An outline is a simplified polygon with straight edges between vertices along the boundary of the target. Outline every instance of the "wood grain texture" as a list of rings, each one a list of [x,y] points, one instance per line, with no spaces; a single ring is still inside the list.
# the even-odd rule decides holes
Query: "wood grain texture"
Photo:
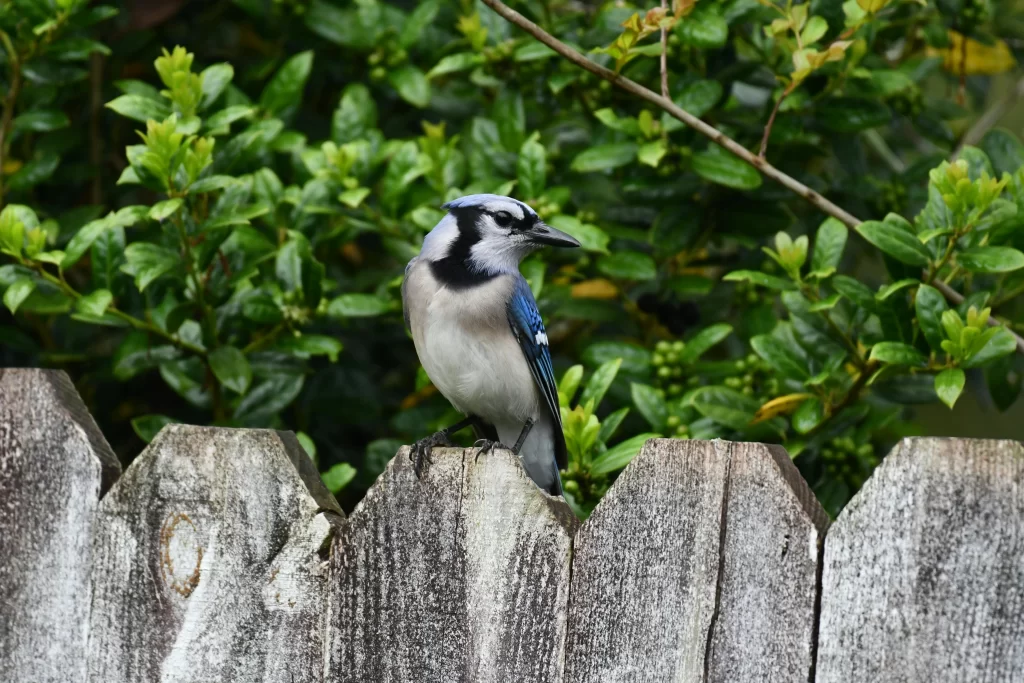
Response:
[[[90,592],[91,532],[100,496],[119,475],[120,466],[64,371],[0,369],[0,680],[64,683],[85,678],[85,659]]]
[[[504,450],[476,458],[476,449],[436,449],[421,481],[414,477],[406,448],[394,458],[335,539],[332,556],[329,680],[342,682],[477,681],[561,681],[572,535],[578,523],[565,503],[540,491],[526,475],[515,456]]]
[[[574,551],[565,681],[573,683],[619,681],[684,682],[807,681],[813,666],[814,615],[821,547],[827,517],[781,448],[756,444],[658,439],[649,441],[616,482],[578,534]]]
[[[136,459],[100,504],[96,528],[93,601],[89,648],[89,681],[115,683],[131,681],[192,682],[214,681],[299,683],[322,680],[327,541],[342,512],[321,482],[314,466],[291,433],[262,430],[239,430],[171,425]]]
[[[972,683],[984,681],[1024,681],[1024,449],[1018,442],[957,439],[907,439],[896,447],[839,516],[826,540],[817,682],[857,681],[916,683]]]

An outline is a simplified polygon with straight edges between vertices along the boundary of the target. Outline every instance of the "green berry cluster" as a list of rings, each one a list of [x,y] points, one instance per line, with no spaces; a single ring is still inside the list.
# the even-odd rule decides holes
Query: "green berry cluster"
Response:
[[[908,201],[908,195],[906,186],[899,182],[881,181],[876,181],[877,191],[872,199],[873,208],[881,215],[892,213],[903,213]]]
[[[843,480],[854,490],[859,489],[870,474],[880,462],[871,443],[857,443],[851,435],[842,435],[832,439],[820,450],[827,477],[834,480]]]
[[[394,68],[408,61],[409,56],[407,52],[396,43],[386,42],[369,55],[367,62],[371,68],[370,73],[370,79],[374,82],[379,82],[383,81],[387,78],[388,68]]]
[[[963,0],[960,11],[958,15],[958,28],[964,33],[969,34],[975,29],[989,20],[992,15],[992,6],[990,0]]]
[[[904,90],[899,93],[888,98],[887,102],[897,113],[909,117],[916,117],[924,110],[924,100],[922,92],[917,87],[908,89]]]

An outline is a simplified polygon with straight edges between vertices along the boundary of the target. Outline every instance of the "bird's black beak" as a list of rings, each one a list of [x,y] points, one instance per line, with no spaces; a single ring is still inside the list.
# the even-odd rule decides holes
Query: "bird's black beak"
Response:
[[[566,247],[581,247],[580,243],[577,239],[538,220],[534,224],[528,233],[530,241],[535,244],[543,246]]]

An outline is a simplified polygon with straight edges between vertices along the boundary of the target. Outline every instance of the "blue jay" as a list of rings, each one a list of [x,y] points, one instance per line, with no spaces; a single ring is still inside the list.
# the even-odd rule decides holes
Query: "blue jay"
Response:
[[[566,449],[561,423],[558,397],[544,325],[528,284],[519,271],[519,262],[541,246],[580,247],[578,240],[543,223],[530,206],[511,198],[486,193],[461,197],[442,206],[448,213],[425,238],[419,255],[408,263],[402,287],[404,313],[420,362],[434,385],[466,419],[414,444],[411,455],[417,475],[433,446],[450,445],[449,434],[472,424],[486,451],[509,443],[536,484],[553,495],[562,495],[559,467],[565,467]]]

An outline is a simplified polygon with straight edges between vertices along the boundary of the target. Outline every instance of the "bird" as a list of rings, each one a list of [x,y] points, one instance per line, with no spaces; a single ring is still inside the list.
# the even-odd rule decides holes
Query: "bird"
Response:
[[[482,453],[500,447],[512,450],[537,486],[554,496],[563,495],[559,473],[566,465],[566,449],[547,333],[530,286],[518,269],[524,257],[545,246],[572,248],[581,246],[573,236],[547,225],[529,205],[511,197],[491,194],[472,194],[448,202],[441,207],[448,212],[424,238],[420,253],[407,264],[402,285],[403,312],[421,365],[434,386],[465,419],[414,443],[410,452],[417,478],[435,446],[452,445],[450,436],[459,430],[472,425]]]

